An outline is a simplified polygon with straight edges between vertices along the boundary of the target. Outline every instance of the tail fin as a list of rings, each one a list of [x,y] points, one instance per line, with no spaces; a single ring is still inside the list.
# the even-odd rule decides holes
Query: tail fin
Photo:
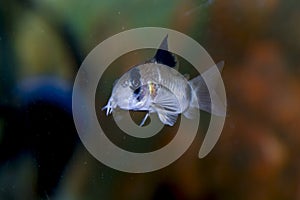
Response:
[[[184,113],[183,114],[188,118],[193,118],[194,112],[198,109],[205,111],[218,116],[225,116],[226,114],[226,107],[219,96],[216,92],[215,89],[218,82],[218,73],[222,71],[224,65],[224,61],[222,61],[217,64],[216,63],[217,69],[215,66],[210,68],[206,71],[200,75],[189,81],[190,86],[192,90],[192,98],[191,100],[189,109]],[[206,84],[208,84],[211,90],[210,92]],[[204,80],[205,77],[205,82]]]

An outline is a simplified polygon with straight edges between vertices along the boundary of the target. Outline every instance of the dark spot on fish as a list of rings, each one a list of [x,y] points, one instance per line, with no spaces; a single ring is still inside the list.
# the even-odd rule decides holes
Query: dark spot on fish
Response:
[[[135,90],[139,87],[140,87],[141,84],[140,79],[141,77],[140,72],[138,68],[133,68],[130,72],[130,80],[131,86],[129,87],[133,90]]]
[[[168,51],[160,49],[158,49],[156,54],[154,58],[154,60],[158,63],[163,64],[167,66],[172,67],[172,68],[176,66],[176,60],[173,54]]]
[[[134,90],[134,95],[137,100],[137,101],[141,101],[145,95],[145,93],[143,89],[142,90],[142,86],[138,87],[138,88]]]
[[[142,100],[144,96],[140,95],[138,95],[137,98],[138,101],[141,101]]]
[[[168,40],[168,34],[163,40],[153,59],[151,60],[158,63],[163,64],[170,67],[175,67],[176,65],[176,61],[175,57],[172,53],[168,51],[168,43],[167,38]]]
[[[140,93],[141,87],[138,87],[135,91],[134,89],[134,94],[137,95]]]

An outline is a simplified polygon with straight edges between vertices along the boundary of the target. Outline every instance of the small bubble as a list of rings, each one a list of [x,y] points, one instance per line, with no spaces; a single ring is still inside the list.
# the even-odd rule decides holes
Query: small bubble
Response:
[[[120,13],[122,12],[118,11],[118,15],[122,14]]]

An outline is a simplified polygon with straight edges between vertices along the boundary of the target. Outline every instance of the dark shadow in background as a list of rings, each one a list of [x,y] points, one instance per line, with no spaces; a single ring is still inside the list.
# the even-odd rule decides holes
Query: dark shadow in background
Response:
[[[36,161],[36,165],[38,170],[37,191],[40,197],[51,195],[60,179],[66,165],[79,141],[73,121],[71,110],[71,103],[72,83],[57,84],[61,80],[45,77],[37,77],[39,80],[29,87],[23,87],[19,80],[16,80],[15,74],[18,67],[13,45],[13,25],[16,24],[23,13],[16,12],[16,8],[39,15],[57,34],[64,42],[74,62],[74,76],[82,61],[82,53],[78,44],[79,44],[68,25],[60,19],[51,11],[44,8],[39,8],[31,1],[12,0],[12,1],[5,0],[0,2],[0,34],[1,38],[0,43],[0,72],[1,76],[0,83],[0,119],[4,123],[3,134],[0,145],[0,164],[6,163],[25,153],[30,153]],[[16,87],[21,85],[21,88]]]

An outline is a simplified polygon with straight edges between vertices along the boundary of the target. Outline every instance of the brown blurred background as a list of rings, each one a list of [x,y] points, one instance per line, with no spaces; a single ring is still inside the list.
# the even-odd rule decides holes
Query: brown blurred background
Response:
[[[204,199],[300,199],[300,25],[300,1],[290,0],[236,0],[160,1],[156,0],[146,1],[110,1],[0,0],[0,199],[60,199],[64,200],[91,199],[146,199]],[[71,103],[72,86],[77,71],[85,57],[94,47],[107,38],[122,31],[143,26],[165,27],[176,30],[188,35],[200,43],[209,53],[215,61],[225,60],[225,66],[222,74],[226,88],[228,103],[228,114],[222,134],[217,144],[211,153],[203,159],[198,159],[197,156],[205,128],[200,128],[198,136],[189,150],[178,160],[169,166],[158,171],[144,174],[132,174],[116,171],[100,163],[87,152],[77,135],[72,118]],[[125,72],[131,62],[125,60],[118,70]],[[172,139],[168,135],[159,138],[158,145]],[[113,87],[108,83],[107,92]],[[208,119],[210,115],[204,114],[204,119]],[[105,95],[103,102],[108,99]]]

